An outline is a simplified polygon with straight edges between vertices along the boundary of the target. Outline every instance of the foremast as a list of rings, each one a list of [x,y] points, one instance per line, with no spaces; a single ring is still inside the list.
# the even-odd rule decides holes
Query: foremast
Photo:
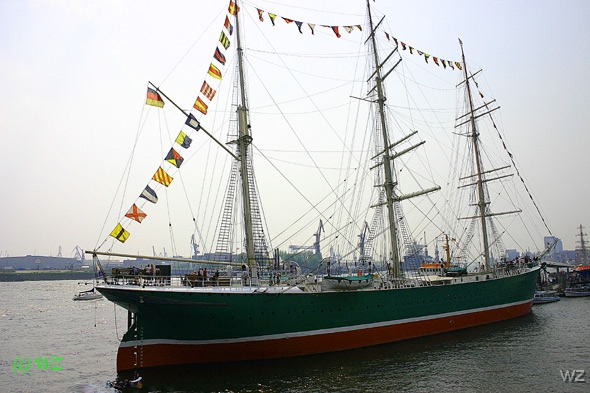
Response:
[[[238,129],[238,137],[237,141],[240,163],[240,171],[242,190],[242,197],[245,232],[245,242],[247,263],[254,279],[255,277],[256,263],[255,254],[254,235],[252,219],[252,206],[249,180],[251,176],[249,172],[248,164],[249,158],[249,150],[252,140],[248,119],[248,110],[246,94],[243,62],[243,49],[241,45],[241,39],[239,9],[239,2],[236,0],[236,29],[237,53],[238,79],[240,94],[237,111]]]

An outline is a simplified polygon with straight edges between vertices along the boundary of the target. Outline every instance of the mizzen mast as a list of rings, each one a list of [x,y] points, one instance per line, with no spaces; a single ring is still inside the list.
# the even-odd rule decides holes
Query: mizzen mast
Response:
[[[478,202],[477,204],[479,212],[480,223],[482,231],[483,243],[483,249],[486,273],[491,269],[488,233],[486,219],[486,204],[483,180],[483,173],[479,143],[479,134],[477,130],[475,118],[475,110],[473,102],[470,83],[470,79],[467,72],[467,68],[462,41],[459,39],[462,55],[463,68],[465,79],[469,109],[469,120],[471,127],[471,135],[477,173],[477,186]]]

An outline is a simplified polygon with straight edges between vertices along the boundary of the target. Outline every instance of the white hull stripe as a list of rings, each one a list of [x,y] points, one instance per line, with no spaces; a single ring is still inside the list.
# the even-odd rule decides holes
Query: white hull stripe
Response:
[[[262,341],[266,341],[330,334],[339,333],[359,330],[359,331],[372,329],[409,323],[413,323],[445,318],[478,313],[517,306],[531,302],[532,299],[523,301],[480,308],[419,317],[359,325],[341,327],[297,332],[293,332],[260,336],[245,337],[228,339],[200,340],[153,339],[129,341],[120,343],[120,347],[130,347],[152,345],[204,345],[227,344]]]

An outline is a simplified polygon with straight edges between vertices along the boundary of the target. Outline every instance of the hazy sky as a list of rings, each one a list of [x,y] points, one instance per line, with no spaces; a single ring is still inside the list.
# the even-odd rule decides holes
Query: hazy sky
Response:
[[[0,255],[14,256],[32,254],[57,255],[60,245],[64,256],[70,256],[75,246],[93,249],[133,142],[147,81],[162,82],[211,23],[218,25],[227,8],[227,1],[156,1],[0,0],[0,161]],[[590,92],[590,2],[585,0],[487,1],[474,0],[410,1],[377,0],[374,4],[386,16],[391,34],[442,58],[459,59],[458,36],[463,40],[472,66],[481,67],[501,108],[503,124],[525,177],[555,236],[562,238],[565,249],[574,249],[578,225],[590,226],[589,196]],[[249,1],[244,8],[258,7],[285,16],[296,15],[302,20],[337,25],[364,23],[365,5],[363,0],[298,1],[292,9],[280,1]],[[206,62],[215,43],[198,42],[205,45]],[[204,74],[203,64],[197,65],[195,73]]]

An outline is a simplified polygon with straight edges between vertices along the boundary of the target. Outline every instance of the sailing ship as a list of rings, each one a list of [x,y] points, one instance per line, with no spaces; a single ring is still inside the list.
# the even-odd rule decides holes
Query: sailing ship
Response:
[[[566,297],[581,297],[590,296],[590,262],[588,256],[588,251],[587,240],[585,239],[586,233],[585,235],[583,227],[580,223],[579,230],[579,239],[576,246],[577,261],[578,263],[574,268],[572,273],[569,278],[569,286],[565,289],[564,293]]]
[[[502,244],[491,220],[497,215],[491,211],[487,187],[500,169],[484,169],[480,143],[479,117],[491,117],[489,106],[475,106],[473,99],[474,76],[469,74],[464,54],[461,61],[452,63],[461,71],[468,111],[457,119],[458,134],[468,142],[473,160],[472,172],[462,178],[464,189],[474,189],[475,201],[469,204],[476,210],[469,218],[473,224],[460,240],[463,246],[474,242],[480,232],[482,240],[477,253],[457,252],[446,260],[454,265],[463,261],[468,273],[448,277],[443,272],[425,274],[405,256],[416,254],[412,232],[408,230],[409,214],[403,214],[402,201],[424,199],[441,188],[435,185],[403,195],[400,184],[407,157],[421,147],[422,143],[407,146],[415,131],[394,141],[390,132],[392,113],[386,104],[385,80],[401,62],[400,42],[391,43],[389,54],[383,58],[378,51],[382,23],[373,21],[371,5],[367,0],[367,28],[352,29],[366,35],[370,58],[367,94],[354,101],[369,108],[375,116],[365,141],[373,141],[372,154],[364,154],[371,166],[366,172],[358,172],[356,162],[347,165],[358,176],[328,193],[337,200],[327,208],[309,200],[313,212],[323,220],[323,226],[334,228],[326,240],[339,245],[321,246],[330,253],[317,266],[307,267],[271,246],[267,228],[262,222],[263,212],[252,159],[258,148],[254,143],[255,117],[250,109],[240,4],[231,0],[219,43],[227,50],[230,36],[235,50],[235,86],[232,91],[233,112],[225,124],[232,130],[227,143],[218,142],[204,115],[213,95],[211,86],[203,84],[202,92],[210,101],[198,98],[194,108],[200,119],[184,110],[160,87],[149,84],[148,103],[159,106],[171,103],[177,108],[185,124],[166,160],[180,172],[178,150],[190,146],[190,140],[210,138],[218,153],[229,158],[227,196],[222,202],[222,217],[208,222],[218,239],[208,252],[201,252],[195,241],[192,258],[153,256],[144,258],[172,265],[177,272],[183,266],[191,266],[185,274],[161,275],[158,267],[151,274],[113,275],[108,266],[109,256],[138,257],[134,254],[100,250],[100,245],[90,252],[102,279],[96,287],[107,299],[128,310],[128,330],[122,337],[117,356],[118,371],[166,365],[254,360],[300,356],[355,349],[482,325],[521,316],[531,311],[539,269],[532,259],[505,260],[505,250],[495,255],[493,249]],[[161,166],[141,195],[146,204],[157,202],[156,187],[168,187],[172,179]],[[359,214],[359,198],[345,206],[342,201],[356,192],[357,183],[370,177],[372,198]],[[130,231],[120,222],[107,238],[117,245],[129,241]],[[220,80],[220,66],[230,56],[218,47],[209,74]],[[134,203],[125,216],[137,222],[147,218],[143,208]],[[289,193],[275,189],[274,196],[282,200],[285,215],[300,206],[288,204]],[[336,206],[346,208],[345,224],[336,224]],[[348,273],[331,275],[337,266],[348,266]],[[314,233],[318,250],[321,230]],[[338,27],[327,27],[339,36]],[[274,24],[276,15],[268,13]],[[263,11],[257,9],[262,22]]]
[[[585,238],[586,234],[584,232],[583,227],[580,223],[579,230],[579,239],[577,243],[576,252],[578,265],[574,269],[575,272],[583,272],[588,280],[590,277],[590,259],[588,253],[588,242]]]

